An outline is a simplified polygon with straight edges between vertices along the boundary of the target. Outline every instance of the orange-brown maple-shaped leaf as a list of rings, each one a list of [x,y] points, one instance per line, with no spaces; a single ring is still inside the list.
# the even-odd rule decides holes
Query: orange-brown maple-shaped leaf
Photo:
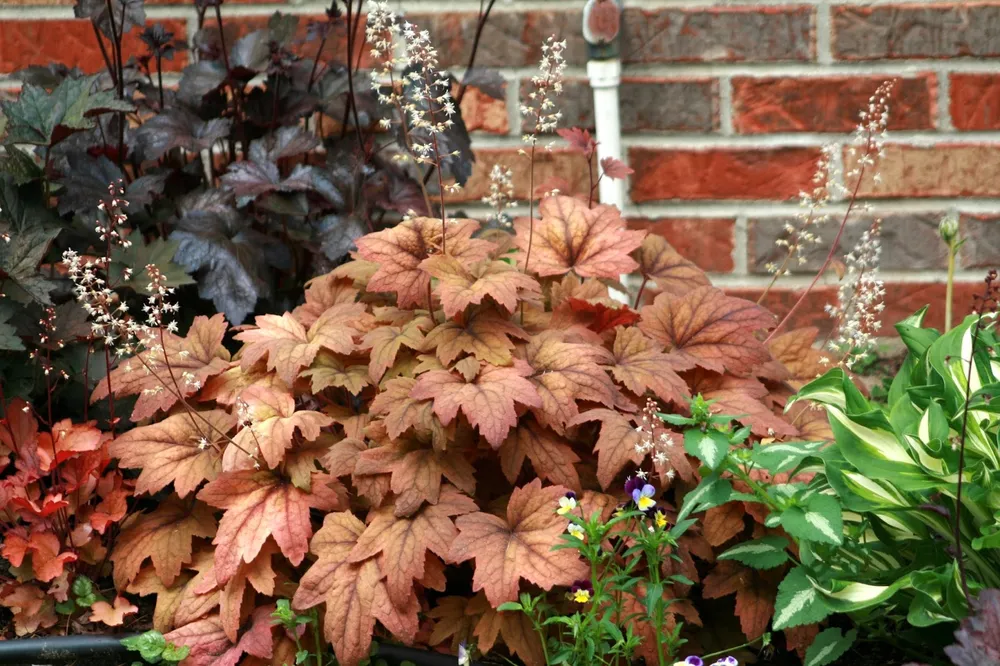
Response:
[[[740,619],[741,627],[748,640],[755,640],[761,636],[767,628],[773,614],[777,590],[777,585],[781,578],[781,570],[765,571],[758,571],[733,561],[720,561],[709,575],[704,579],[702,593],[705,598],[713,599],[736,593],[736,613]]]
[[[424,261],[420,266],[438,281],[436,290],[447,317],[452,317],[466,309],[469,305],[482,303],[484,298],[489,297],[508,312],[513,312],[520,301],[538,299],[542,290],[535,279],[521,272],[514,266],[502,260],[488,260],[468,266],[451,256],[436,255]]]
[[[470,494],[474,493],[476,484],[474,468],[465,458],[461,450],[453,447],[443,451],[421,447],[418,442],[409,442],[400,439],[392,441],[382,446],[365,450],[359,454],[354,473],[360,475],[391,473],[391,490],[396,495],[395,512],[397,516],[411,515],[425,502],[432,504],[438,503],[442,485],[441,478],[445,477],[463,491]]]
[[[195,318],[185,338],[165,332],[163,350],[153,349],[139,353],[138,358],[128,360],[113,370],[110,377],[116,396],[139,395],[130,418],[136,422],[149,417],[161,410],[166,411],[176,403],[178,391],[184,398],[195,393],[197,384],[180,379],[188,372],[200,384],[229,368],[230,354],[221,343],[228,327],[222,313],[209,318],[201,316]],[[92,404],[108,396],[108,381],[100,381],[91,396]],[[165,353],[177,382],[174,387],[164,361]]]
[[[663,353],[658,344],[644,335],[640,329],[620,327],[617,330],[613,348],[614,364],[610,369],[615,378],[634,394],[641,396],[648,390],[652,390],[660,399],[684,405],[690,396],[686,383],[676,372],[692,367],[692,363],[685,358]]]
[[[412,350],[419,351],[423,349],[424,343],[424,332],[432,323],[428,317],[422,317],[398,326],[380,326],[370,331],[366,334],[362,343],[362,347],[370,350],[368,372],[372,381],[379,382],[387,370],[392,367],[400,350],[404,346]]]
[[[238,447],[233,455],[247,456],[244,452],[260,452],[271,469],[276,468],[283,460],[286,449],[291,448],[296,431],[307,441],[315,440],[319,436],[321,429],[334,423],[332,418],[319,412],[308,410],[295,410],[295,400],[290,392],[256,386],[244,390],[242,396],[248,405],[252,426],[242,428],[232,440]]]
[[[305,326],[309,327],[326,311],[336,305],[353,303],[357,300],[358,290],[354,288],[351,280],[329,273],[312,279],[308,282],[304,295],[305,302],[293,310],[292,315]]]
[[[395,516],[395,507],[388,504],[373,511],[368,525],[348,557],[353,562],[360,562],[381,554],[381,562],[387,578],[386,583],[389,594],[394,603],[401,604],[412,594],[413,581],[424,577],[425,553],[429,551],[443,558],[448,557],[452,544],[458,533],[452,520],[455,515],[467,514],[478,509],[473,500],[453,487],[445,484],[441,489],[438,503],[425,505],[408,517]]]
[[[43,471],[50,471],[54,465],[85,452],[97,450],[101,445],[104,439],[103,433],[96,427],[94,422],[74,424],[68,418],[53,424],[51,433],[39,433],[37,452]]]
[[[228,368],[218,375],[209,379],[198,394],[198,398],[202,401],[215,401],[221,405],[233,405],[243,391],[251,386],[260,386],[284,389],[288,386],[273,372],[268,371],[264,366],[256,366],[248,371],[242,369],[239,362],[235,361],[230,364]]]
[[[196,497],[212,506],[226,510],[219,524],[219,529],[213,542],[216,546],[215,564],[217,581],[223,584],[236,574],[240,562],[253,562],[269,536],[273,536],[285,557],[294,565],[300,564],[305,556],[312,530],[309,512],[310,506],[309,495],[288,482],[264,471],[245,470],[224,473],[201,489]]]
[[[641,330],[654,339],[670,348],[674,353],[704,368],[718,372],[728,371],[740,375],[748,375],[757,366],[768,362],[771,357],[767,349],[755,336],[756,331],[772,327],[775,323],[775,317],[764,308],[744,299],[729,296],[715,287],[699,287],[681,296],[658,295],[653,304],[641,309],[642,319],[639,325]]]
[[[662,292],[676,296],[682,295],[698,287],[710,285],[710,281],[704,272],[693,263],[680,255],[661,235],[649,234],[643,241],[641,246],[633,255],[639,265],[639,271],[644,280],[652,280]]]
[[[363,304],[352,303],[335,305],[326,311],[307,329],[290,314],[258,316],[255,321],[256,326],[238,333],[235,338],[245,343],[242,351],[241,366],[244,371],[249,370],[259,360],[266,357],[268,369],[275,370],[284,382],[291,386],[301,369],[310,366],[319,350],[324,348],[337,353],[350,354],[355,348],[354,337],[364,333],[365,321],[370,318]]]
[[[494,611],[484,593],[480,591],[472,598],[451,596],[440,599],[437,606],[426,614],[435,621],[429,641],[432,646],[451,638],[451,651],[457,651],[461,643],[472,643],[474,637],[480,652],[484,654],[490,652],[501,635],[509,650],[521,657],[522,661],[529,666],[544,666],[544,660],[541,645],[528,617],[521,613]],[[527,627],[522,623],[521,618],[527,619]]]
[[[146,558],[151,559],[157,575],[166,587],[170,587],[181,571],[182,567],[192,559],[192,542],[195,537],[209,538],[215,535],[216,525],[212,511],[205,506],[196,504],[191,508],[176,498],[171,498],[160,504],[154,511],[131,518],[126,523],[116,542],[110,559],[114,565],[114,580],[117,589],[124,589],[138,574]]]
[[[532,411],[540,422],[562,433],[567,424],[579,415],[578,401],[596,402],[609,407],[616,403],[619,392],[610,376],[600,364],[611,362],[611,356],[604,348],[593,345],[563,342],[557,335],[542,335],[534,337],[526,349],[526,360],[533,370],[529,378],[541,398],[541,405]]]
[[[684,374],[692,393],[696,394],[700,393],[704,398],[714,400],[713,412],[737,416],[740,422],[751,427],[754,433],[763,436],[789,436],[797,434],[796,428],[779,416],[775,415],[762,401],[768,394],[767,387],[752,377],[737,377],[709,372],[697,368]]]
[[[599,438],[594,450],[598,455],[597,477],[603,489],[608,488],[622,469],[629,463],[638,465],[646,456],[635,448],[641,439],[632,420],[626,415],[612,409],[592,409],[578,416],[571,424],[576,425],[589,421],[600,421],[602,425]]]
[[[342,388],[348,391],[351,395],[358,395],[370,384],[368,367],[364,365],[354,364],[347,358],[321,351],[315,359],[311,367],[301,372],[300,376],[310,379],[313,393],[319,393],[328,387]]]
[[[429,400],[416,400],[410,395],[418,380],[411,378],[396,378],[386,382],[382,391],[377,394],[370,406],[370,413],[375,416],[384,416],[383,421],[389,438],[396,439],[402,436],[410,427],[418,439],[432,439],[436,447],[442,449],[447,445],[447,438],[445,429],[440,420],[433,412],[433,402]]]
[[[104,601],[97,601],[91,607],[92,612],[88,621],[93,622],[100,622],[108,626],[121,626],[124,622],[125,616],[135,614],[139,611],[138,607],[130,603],[127,598],[120,596],[116,596],[112,605]]]
[[[506,519],[482,512],[461,516],[455,521],[460,533],[452,544],[450,560],[456,563],[475,558],[476,562],[473,590],[484,590],[493,607],[518,598],[519,579],[523,578],[547,590],[556,585],[568,585],[586,575],[587,569],[573,549],[553,550],[561,541],[560,536],[566,531],[566,520],[555,512],[559,498],[565,495],[567,488],[560,486],[542,487],[540,479],[513,491],[507,506]]]
[[[30,554],[32,568],[35,578],[42,582],[49,582],[59,577],[64,572],[66,564],[77,560],[77,555],[72,552],[61,552],[62,544],[58,536],[52,532],[45,531],[37,526],[28,537],[23,532],[13,530],[6,535],[3,551],[3,555],[16,567],[21,565],[25,555]]]
[[[743,531],[745,511],[742,504],[738,502],[731,502],[724,505],[712,508],[707,511],[702,522],[702,533],[704,537],[711,546],[718,547]]]
[[[211,575],[210,582],[214,585],[213,553],[209,550],[201,550],[194,555],[192,561],[187,567],[198,573],[192,575],[184,571],[170,586],[165,586],[152,567],[143,568],[130,585],[126,588],[127,592],[144,596],[156,594],[156,605],[153,616],[153,627],[158,631],[165,633],[179,626],[185,625],[206,615],[219,605],[219,594],[214,590],[199,594],[198,587],[205,583],[207,575]]]
[[[186,646],[190,648],[190,654],[182,663],[186,666],[237,666],[244,654],[263,659],[271,659],[274,649],[273,626],[271,615],[274,609],[274,604],[259,607],[253,612],[250,629],[246,630],[235,645],[228,638],[223,628],[220,616],[213,615],[185,625],[163,636],[167,641],[179,646]]]
[[[774,337],[769,344],[768,348],[776,360],[784,366],[790,375],[786,380],[794,389],[798,389],[830,369],[834,361],[832,355],[813,347],[819,330],[815,326],[793,330]]]
[[[468,420],[494,448],[498,448],[509,432],[517,423],[516,403],[533,407],[542,407],[542,402],[534,384],[525,378],[532,370],[521,362],[511,367],[484,366],[477,377],[470,381],[449,371],[431,371],[420,376],[409,395],[413,400],[432,399],[434,412],[446,426],[453,421],[461,410]]]
[[[539,206],[540,220],[535,220],[533,234],[527,217],[515,221],[516,237],[515,241],[521,252],[518,256],[519,263],[524,266],[530,241],[531,253],[528,270],[542,276],[561,275],[572,270],[580,277],[600,277],[617,279],[620,275],[633,272],[638,264],[628,255],[640,245],[645,235],[644,231],[630,231],[617,208],[605,205],[588,208],[587,203],[568,196],[555,196],[544,199]]]
[[[481,361],[497,365],[507,365],[511,363],[514,344],[510,338],[527,338],[528,334],[508,318],[490,308],[477,308],[469,313],[460,321],[449,320],[439,325],[429,332],[426,338],[426,350],[434,349],[439,360],[445,365],[449,365],[462,354],[470,354]]]
[[[138,427],[120,435],[109,444],[109,451],[112,456],[118,458],[122,467],[142,469],[135,486],[136,494],[159,492],[172,482],[178,495],[184,497],[195,490],[201,482],[215,479],[221,470],[221,450],[227,442],[224,437],[236,424],[236,418],[224,410],[216,409],[193,414],[185,413],[175,414],[158,423]]]
[[[21,583],[7,586],[0,588],[0,605],[9,609],[13,615],[15,635],[19,637],[34,633],[40,629],[48,628],[56,624],[59,619],[55,612],[55,600],[34,584]]]
[[[508,481],[514,483],[519,475],[526,457],[530,460],[535,473],[541,478],[557,484],[566,486],[579,494],[581,490],[581,483],[574,464],[580,461],[568,440],[530,418],[527,422],[523,422],[509,435],[500,448],[501,467]]]
[[[382,580],[383,574],[377,559],[367,559],[359,563],[351,562],[349,556],[365,529],[365,525],[349,512],[327,514],[323,526],[315,535],[309,547],[319,558],[304,575],[292,601],[292,606],[301,611],[326,602],[324,633],[333,646],[339,663],[352,666],[368,656],[376,618],[391,631],[405,640],[412,640],[416,630],[418,604],[412,591],[398,604],[393,604]]]
[[[466,219],[450,219],[446,225],[439,219],[420,217],[403,221],[395,227],[364,236],[357,241],[358,253],[361,258],[378,264],[378,269],[371,277],[367,285],[368,291],[396,293],[399,307],[409,307],[415,305],[427,305],[427,292],[431,277],[421,266],[422,262],[433,254],[444,252],[464,264],[470,264],[487,258],[494,246],[486,241],[470,238],[480,225],[477,221]],[[442,239],[442,227],[446,228],[446,236]]]

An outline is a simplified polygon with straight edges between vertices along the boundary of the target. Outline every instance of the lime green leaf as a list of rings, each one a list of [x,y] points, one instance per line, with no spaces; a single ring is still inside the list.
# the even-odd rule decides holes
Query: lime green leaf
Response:
[[[807,650],[802,666],[826,666],[840,657],[849,649],[856,639],[857,633],[853,628],[844,635],[840,629],[831,627],[819,633],[811,646]]]
[[[837,499],[831,496],[816,494],[809,498],[804,507],[793,506],[785,510],[781,515],[780,524],[794,538],[840,545],[843,540],[843,523],[841,506]]]
[[[718,556],[719,560],[736,560],[748,566],[758,569],[772,569],[784,563],[789,559],[786,549],[789,544],[787,540],[780,536],[771,535],[736,545]]]
[[[717,469],[728,454],[730,444],[727,436],[721,432],[713,429],[705,431],[696,428],[686,430],[684,434],[685,450],[691,455],[697,458],[705,465],[713,470]]]
[[[779,473],[791,470],[807,457],[816,454],[828,442],[778,442],[770,444],[755,444],[751,458],[755,466],[763,468],[773,473]]]
[[[151,630],[139,635],[126,638],[121,640],[121,644],[128,649],[133,651],[137,651],[144,660],[148,662],[155,663],[165,656],[163,654],[167,644],[163,636],[159,631]]]
[[[775,606],[773,625],[775,630],[795,627],[818,622],[828,616],[832,611],[826,605],[820,594],[813,585],[805,571],[801,568],[796,568],[791,570],[779,586]]]

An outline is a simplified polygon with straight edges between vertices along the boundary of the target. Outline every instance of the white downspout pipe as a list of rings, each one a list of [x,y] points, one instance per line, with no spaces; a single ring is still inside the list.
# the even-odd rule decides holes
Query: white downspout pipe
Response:
[[[621,64],[618,45],[619,41],[621,10],[620,0],[588,0],[583,12],[583,36],[588,45],[587,73],[594,97],[594,112],[598,162],[608,157],[622,160],[619,88],[621,80]],[[624,210],[625,198],[624,181],[604,177],[599,180],[599,199],[602,204],[616,206],[620,212]],[[618,18],[613,27],[613,34],[597,35],[591,28],[591,17],[595,9],[606,11],[607,5],[613,5],[618,13]],[[629,294],[612,289],[610,296],[621,303],[630,304]],[[622,274],[618,279],[624,286],[628,277]],[[607,28],[607,21],[600,21],[601,26]]]

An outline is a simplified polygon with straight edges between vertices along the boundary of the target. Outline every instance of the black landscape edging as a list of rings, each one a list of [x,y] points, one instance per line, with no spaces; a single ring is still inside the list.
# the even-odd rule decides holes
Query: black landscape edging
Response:
[[[109,635],[103,634],[87,634],[85,635],[42,637],[0,641],[0,665],[35,666],[77,663],[82,664],[100,664],[104,666],[115,666],[141,661],[136,653],[125,648],[119,641],[134,634]],[[398,645],[378,644],[377,654],[392,666],[397,666],[404,661],[409,661],[419,666],[457,666],[457,657]],[[487,666],[480,662],[473,662],[473,666]]]

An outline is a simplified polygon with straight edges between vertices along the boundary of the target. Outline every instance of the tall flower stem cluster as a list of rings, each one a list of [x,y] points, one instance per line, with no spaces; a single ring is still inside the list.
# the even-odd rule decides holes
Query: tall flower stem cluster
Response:
[[[945,305],[945,322],[944,327],[945,333],[952,328],[953,318],[954,280],[958,251],[965,241],[960,236],[959,216],[957,212],[949,212],[940,222],[938,231],[941,238],[947,247],[948,259]]]
[[[372,84],[380,102],[396,109],[400,131],[408,156],[419,166],[428,165],[437,174],[439,203],[442,226],[447,224],[445,194],[450,188],[445,186],[442,168],[445,160],[458,152],[444,152],[442,135],[453,126],[456,106],[450,94],[450,77],[439,69],[437,49],[430,43],[429,33],[402,19],[389,9],[385,0],[370,0],[366,34],[371,47],[371,57],[381,64]],[[431,210],[429,193],[426,188],[424,173],[418,178],[428,210]],[[381,121],[384,129],[392,127],[392,119],[386,118]],[[442,238],[442,251],[446,250],[444,232]],[[401,79],[397,81],[397,72],[401,72]]]
[[[826,257],[813,279],[781,321],[773,328],[765,342],[770,342],[791,319],[808,297],[814,287],[827,272],[839,248],[845,229],[856,206],[861,188],[867,177],[875,184],[881,182],[880,174],[876,171],[878,160],[884,156],[889,116],[889,106],[893,85],[892,80],[882,83],[869,100],[868,107],[860,113],[860,122],[856,130],[853,144],[847,152],[850,166],[845,175],[847,184],[840,186],[842,193],[848,195],[848,204],[840,225]]]
[[[556,100],[562,92],[566,64],[564,55],[566,41],[559,41],[554,35],[549,37],[542,46],[542,57],[539,67],[539,73],[531,78],[532,89],[529,93],[527,102],[520,106],[520,113],[526,122],[531,123],[531,130],[523,133],[522,141],[530,146],[528,195],[529,211],[529,240],[523,269],[527,272],[530,264],[534,223],[534,196],[535,154],[540,135],[554,132],[563,113],[557,109]]]
[[[881,252],[881,220],[876,220],[870,228],[864,232],[853,250],[845,256],[846,275],[838,291],[838,300],[836,304],[828,304],[825,311],[834,319],[833,338],[829,342],[830,349],[842,355],[840,362],[845,368],[850,368],[870,351],[875,342],[875,337],[881,328],[881,314],[884,309],[884,284],[878,277]]]

